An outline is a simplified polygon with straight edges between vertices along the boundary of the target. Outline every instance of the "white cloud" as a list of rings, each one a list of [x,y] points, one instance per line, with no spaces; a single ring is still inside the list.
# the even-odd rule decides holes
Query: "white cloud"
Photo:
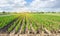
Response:
[[[23,5],[23,6],[27,3],[23,0],[13,0],[14,4],[16,4]]]
[[[0,0],[0,4],[4,4],[7,3],[7,0]]]
[[[52,1],[56,1],[54,0],[49,0]]]
[[[6,8],[10,9],[8,8],[13,9],[10,11],[23,11],[27,9],[23,6],[25,6],[26,2],[25,0],[0,0],[0,7],[1,9],[0,10],[2,10]],[[11,2],[14,4],[10,4]],[[21,7],[22,5],[23,7]],[[7,9],[6,11],[8,11]],[[19,7],[18,8],[18,6],[19,6]],[[4,8],[3,9],[3,7],[4,7]],[[9,2],[10,2],[10,3],[9,3]]]
[[[24,0],[0,0],[0,6],[3,6],[4,7],[4,6],[11,6],[12,5],[16,6],[17,3],[18,5],[23,5],[24,6],[24,4],[26,4],[26,2]],[[10,4],[11,2],[13,2],[13,4]],[[10,3],[9,3],[10,2]]]
[[[21,11],[19,12],[24,11],[28,11],[28,8],[26,7],[22,7],[24,8],[13,8],[12,12],[13,11],[17,11],[15,12]]]
[[[30,8],[28,9],[35,11],[41,11],[42,8],[45,8],[43,10],[46,8],[50,8],[50,9],[45,9],[48,11],[48,10],[52,11],[50,10],[51,8],[55,6],[57,2],[55,1],[57,0],[36,0],[34,1],[30,4]]]
[[[55,0],[53,1],[54,0],[47,1],[49,0],[44,1],[38,0],[34,0],[36,1],[33,1],[30,5],[35,8],[36,6],[36,8],[39,7],[37,8],[44,7],[53,7],[55,5],[56,1]]]
[[[28,6],[24,5],[28,3],[27,2],[24,0],[0,0],[0,8],[5,7],[5,8],[9,9],[7,10],[5,9],[7,12],[10,8],[11,10],[9,11],[37,11],[48,10],[48,9],[46,9],[44,8],[48,8],[54,7],[55,6],[57,2],[56,1],[58,0],[35,0],[33,1],[29,4],[28,4]],[[43,7],[44,9],[42,9]],[[2,10],[3,10],[4,9],[2,9]],[[49,8],[50,11],[52,10],[50,10]],[[0,9],[0,10],[1,10],[1,9]]]

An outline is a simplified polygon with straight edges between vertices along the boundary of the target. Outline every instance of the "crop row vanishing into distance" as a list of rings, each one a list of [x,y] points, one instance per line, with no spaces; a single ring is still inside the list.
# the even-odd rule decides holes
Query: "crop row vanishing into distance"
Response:
[[[38,34],[42,32],[43,31],[46,33],[50,33],[48,32],[54,33],[58,33],[60,29],[60,16],[51,15],[47,15],[43,14],[45,15],[41,14],[34,14],[24,13],[22,14],[18,14],[7,16],[0,17],[0,33],[12,33],[10,32],[17,34],[17,33],[21,34],[30,33],[34,34],[34,33]],[[47,32],[47,30],[48,30],[48,31]]]

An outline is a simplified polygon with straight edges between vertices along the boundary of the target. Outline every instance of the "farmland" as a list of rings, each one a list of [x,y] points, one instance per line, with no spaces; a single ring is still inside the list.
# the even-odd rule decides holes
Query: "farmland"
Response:
[[[34,34],[36,36],[36,34],[39,34],[40,36],[46,36],[46,35],[48,36],[49,35],[49,36],[56,36],[60,34],[60,15],[57,14],[38,14],[38,13],[35,13],[35,14],[34,13],[20,13],[20,14],[9,15],[9,16],[6,15],[6,16],[4,16],[2,17],[2,15],[0,15],[0,34],[4,34],[5,33],[9,35],[12,36],[12,35],[16,36],[16,35],[19,36],[20,34],[29,34],[30,35],[30,34]],[[11,34],[13,34],[11,35]],[[45,35],[45,34],[47,34]],[[1,36],[1,35],[0,36]],[[31,35],[32,36],[32,35]]]

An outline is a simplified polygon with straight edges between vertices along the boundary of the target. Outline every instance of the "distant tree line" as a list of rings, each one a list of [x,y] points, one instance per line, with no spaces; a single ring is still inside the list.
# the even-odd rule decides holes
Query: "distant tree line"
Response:
[[[33,13],[43,14],[46,13],[60,13],[60,12],[30,12]]]

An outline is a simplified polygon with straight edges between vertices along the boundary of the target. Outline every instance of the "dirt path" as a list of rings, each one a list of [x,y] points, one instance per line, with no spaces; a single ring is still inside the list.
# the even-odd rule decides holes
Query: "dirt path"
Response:
[[[20,30],[21,30],[23,19],[19,20],[22,22],[19,22],[20,28],[19,27],[18,31],[15,32],[16,35],[19,31]]]
[[[22,22],[21,30],[19,30],[19,34],[23,33],[22,32],[22,28],[24,24],[24,18]]]
[[[19,30],[16,32],[15,31],[15,36],[19,36],[19,34],[21,34],[22,27],[23,25],[23,21],[24,19],[21,20],[21,21]]]
[[[31,30],[30,33],[36,34],[36,32],[32,25],[32,22],[29,18]]]

